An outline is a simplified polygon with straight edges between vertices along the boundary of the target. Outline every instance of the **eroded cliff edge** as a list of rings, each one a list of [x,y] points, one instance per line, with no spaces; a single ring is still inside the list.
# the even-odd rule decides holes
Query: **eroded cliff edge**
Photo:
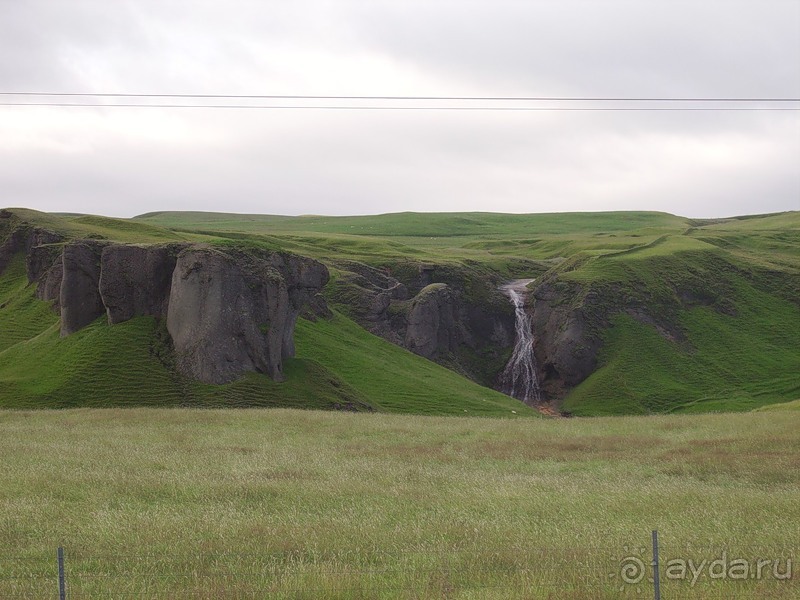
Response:
[[[16,253],[25,253],[28,281],[37,286],[36,297],[50,302],[61,318],[61,336],[71,335],[105,314],[111,326],[138,316],[150,316],[164,320],[173,344],[178,371],[194,380],[215,384],[230,383],[249,370],[263,373],[278,381],[284,380],[283,365],[286,358],[294,356],[294,329],[300,311],[318,295],[329,279],[328,269],[316,260],[287,253],[253,248],[218,247],[186,243],[135,245],[96,240],[65,240],[61,235],[38,228],[23,226],[7,237],[0,249],[0,272]]]

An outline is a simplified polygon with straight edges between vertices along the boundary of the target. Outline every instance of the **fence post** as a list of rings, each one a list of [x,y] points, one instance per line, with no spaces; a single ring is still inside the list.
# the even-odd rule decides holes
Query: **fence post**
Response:
[[[660,587],[660,576],[659,557],[658,534],[657,530],[652,530],[652,545],[653,559],[652,564],[653,570],[654,596],[655,600],[661,600]]]
[[[64,548],[59,546],[57,550],[58,572],[59,596],[59,600],[66,600],[66,586],[65,582],[64,559]]]

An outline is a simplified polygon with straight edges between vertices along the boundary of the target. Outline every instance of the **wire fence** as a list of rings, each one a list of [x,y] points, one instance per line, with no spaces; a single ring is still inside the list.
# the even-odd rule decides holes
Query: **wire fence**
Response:
[[[271,549],[263,552],[204,551],[188,554],[128,551],[96,552],[83,548],[57,548],[35,555],[0,556],[0,598],[47,600],[192,598],[197,599],[270,598],[283,599],[369,598],[570,599],[640,598],[671,599],[686,598],[709,599],[800,599],[800,579],[795,572],[797,547],[738,546],[727,548],[698,544],[680,546],[660,543],[655,533],[636,547],[577,546],[573,548],[539,546],[499,548],[443,548],[394,549],[356,548],[329,552],[313,549],[284,551]]]

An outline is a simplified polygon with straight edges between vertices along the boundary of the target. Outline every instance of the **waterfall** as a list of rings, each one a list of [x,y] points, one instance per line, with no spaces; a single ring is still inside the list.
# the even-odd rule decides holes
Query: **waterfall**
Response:
[[[511,282],[499,288],[511,299],[515,309],[515,322],[516,340],[513,353],[500,378],[501,391],[528,404],[540,403],[542,399],[536,369],[536,361],[534,353],[534,341],[532,329],[532,318],[525,309],[526,287],[534,279],[524,279]]]

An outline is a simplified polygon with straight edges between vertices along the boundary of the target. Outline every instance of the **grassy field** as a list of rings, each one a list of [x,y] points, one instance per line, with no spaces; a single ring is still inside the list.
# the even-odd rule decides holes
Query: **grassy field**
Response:
[[[229,598],[604,599],[653,597],[646,578],[637,585],[623,582],[621,567],[635,559],[648,563],[651,528],[660,532],[663,598],[786,599],[800,597],[800,581],[795,572],[789,581],[774,578],[772,561],[779,560],[778,576],[786,575],[787,559],[799,557],[800,411],[775,409],[745,414],[602,418],[558,420],[430,417],[286,410],[135,409],[0,412],[0,598],[56,598],[55,548],[64,546],[70,598],[166,598],[225,599]],[[761,580],[713,579],[706,566],[695,582],[667,578],[668,561],[711,561],[770,560]]]

